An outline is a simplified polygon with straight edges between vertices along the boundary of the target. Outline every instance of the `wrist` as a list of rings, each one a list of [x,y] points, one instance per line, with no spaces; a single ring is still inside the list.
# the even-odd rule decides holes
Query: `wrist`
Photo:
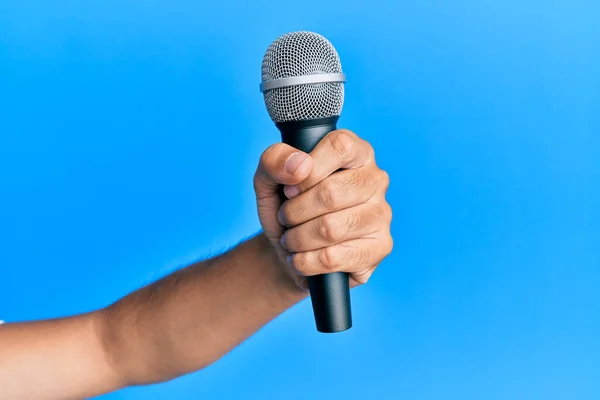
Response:
[[[267,275],[270,279],[279,293],[286,298],[299,301],[308,296],[308,292],[301,284],[300,279],[298,279],[289,270],[284,258],[279,254],[277,249],[269,240],[262,231],[251,240],[255,243],[262,258],[266,261],[264,265],[268,270]]]

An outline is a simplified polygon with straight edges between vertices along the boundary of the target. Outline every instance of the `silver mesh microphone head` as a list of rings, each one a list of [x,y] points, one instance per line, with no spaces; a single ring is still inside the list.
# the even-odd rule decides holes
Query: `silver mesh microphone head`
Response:
[[[312,32],[300,31],[286,34],[275,40],[269,47],[264,56],[262,64],[262,79],[261,88],[269,115],[274,122],[298,121],[336,116],[340,115],[344,99],[344,87],[345,77],[342,71],[340,60],[336,50],[328,40],[322,36]]]

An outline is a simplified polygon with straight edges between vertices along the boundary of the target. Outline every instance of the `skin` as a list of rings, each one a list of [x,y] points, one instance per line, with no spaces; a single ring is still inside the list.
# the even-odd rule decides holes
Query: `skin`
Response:
[[[78,399],[87,398],[130,386],[163,382],[206,367],[217,360],[287,309],[308,296],[306,276],[337,271],[349,272],[352,287],[366,283],[377,266],[392,250],[392,239],[390,233],[391,209],[385,199],[389,181],[387,174],[377,166],[372,147],[349,130],[339,130],[328,134],[309,155],[284,144],[273,145],[263,153],[254,180],[258,211],[263,232],[223,255],[188,266],[95,312],[59,319],[0,325],[0,395],[4,400],[53,399]],[[287,199],[282,203],[277,190],[283,184]]]

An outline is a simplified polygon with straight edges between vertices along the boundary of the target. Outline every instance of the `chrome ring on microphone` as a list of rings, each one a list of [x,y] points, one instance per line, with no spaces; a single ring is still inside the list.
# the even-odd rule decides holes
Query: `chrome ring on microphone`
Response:
[[[264,81],[259,86],[260,92],[264,92],[268,90],[285,87],[312,84],[336,82],[346,82],[346,75],[342,73],[326,73],[324,74],[312,74],[300,76],[282,78]]]

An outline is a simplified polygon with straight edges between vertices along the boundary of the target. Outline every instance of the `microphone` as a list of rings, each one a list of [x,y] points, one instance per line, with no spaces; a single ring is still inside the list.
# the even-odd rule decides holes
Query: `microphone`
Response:
[[[327,39],[316,33],[304,31],[287,33],[274,41],[267,50],[262,61],[262,82],[260,86],[269,115],[279,130],[283,142],[308,154],[326,134],[337,129],[336,125],[343,106],[345,76],[342,71],[340,60],[336,50]],[[317,331],[325,333],[332,333],[347,330],[352,326],[349,280],[348,273],[335,272],[326,274],[307,277]]]

